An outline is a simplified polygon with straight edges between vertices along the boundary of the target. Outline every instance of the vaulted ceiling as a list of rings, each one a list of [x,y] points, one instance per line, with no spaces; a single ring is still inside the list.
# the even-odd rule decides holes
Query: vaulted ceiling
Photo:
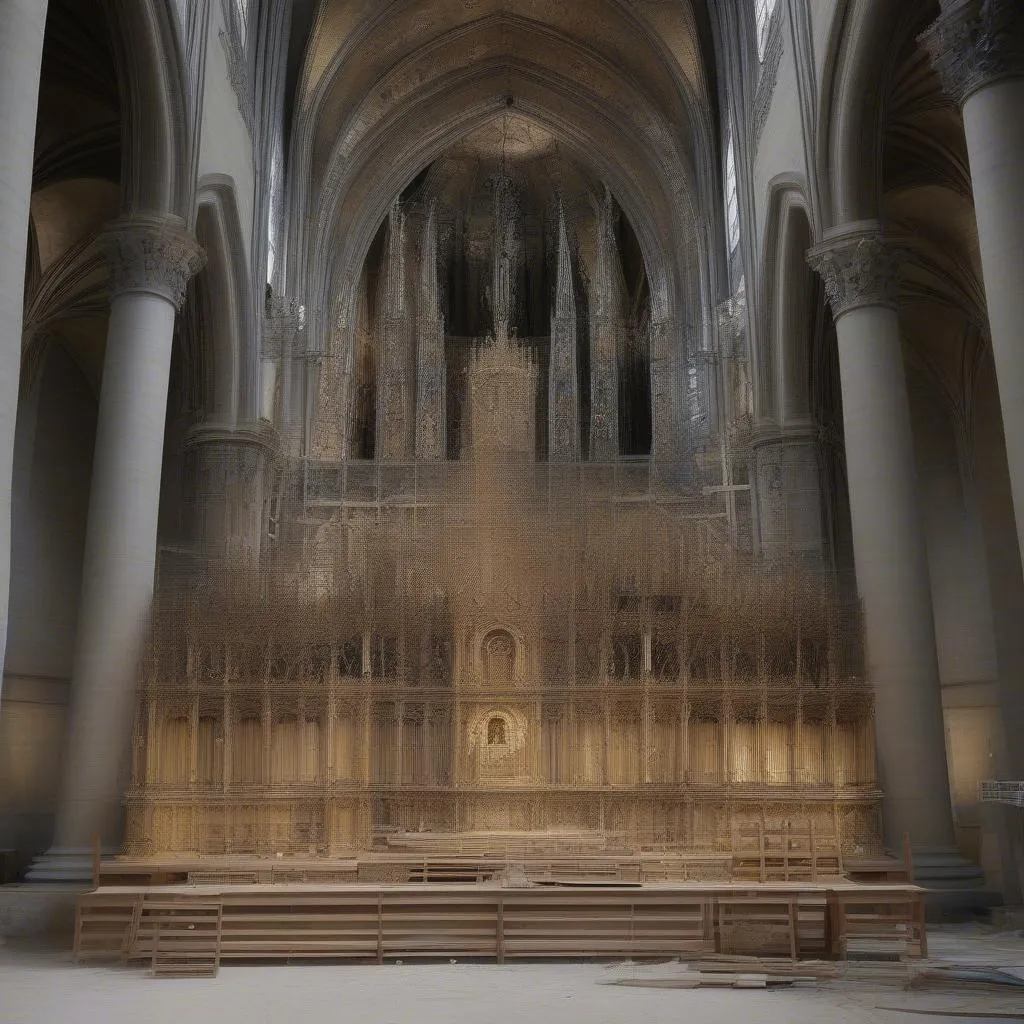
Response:
[[[966,417],[979,367],[987,349],[987,318],[974,207],[963,124],[959,109],[944,91],[919,36],[938,14],[938,4],[926,0],[907,10],[897,28],[896,41],[899,47],[888,85],[882,152],[882,206],[885,219],[905,237],[911,254],[906,263],[901,320],[910,365],[916,375],[960,417]]]
[[[637,231],[648,258],[667,267],[661,290],[672,291],[672,252],[689,242],[695,247],[717,188],[716,124],[709,24],[703,0],[380,0],[322,0],[313,11],[308,3],[297,6],[293,40],[302,38],[301,69],[294,78],[292,137],[293,170],[305,181],[295,244],[312,264],[329,252],[332,266],[321,268],[325,290],[336,289],[360,264],[388,206],[412,178],[448,148],[511,110],[554,138],[565,152],[612,188]],[[310,18],[308,34],[301,27],[303,12]]]

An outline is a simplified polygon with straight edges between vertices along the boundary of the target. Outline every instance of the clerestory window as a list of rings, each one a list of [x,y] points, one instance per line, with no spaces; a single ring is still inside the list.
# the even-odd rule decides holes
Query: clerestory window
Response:
[[[731,256],[738,249],[740,240],[740,230],[735,155],[731,125],[726,150],[726,178],[725,182],[726,204],[726,220],[729,251]]]
[[[759,59],[764,59],[770,27],[777,0],[755,0],[755,11]]]
[[[248,33],[248,24],[250,0],[231,0],[231,6],[230,10],[232,23],[231,27],[239,44],[239,48],[244,52],[246,48]]]

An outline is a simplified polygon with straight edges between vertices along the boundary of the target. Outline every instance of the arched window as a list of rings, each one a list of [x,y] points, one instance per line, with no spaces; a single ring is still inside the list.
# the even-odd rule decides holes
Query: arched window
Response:
[[[759,58],[763,60],[764,58],[771,21],[777,0],[755,0],[755,11]]]
[[[514,638],[506,630],[495,630],[486,636],[483,644],[484,666],[486,679],[493,683],[507,683],[513,680],[515,672],[515,657],[516,651]]]
[[[248,24],[250,0],[230,0],[231,27],[239,44],[240,49],[245,53],[248,35]]]
[[[498,745],[507,745],[507,726],[505,721],[502,717],[495,716],[488,721],[487,732],[487,743],[489,746]]]
[[[740,227],[738,205],[738,194],[736,173],[735,154],[732,126],[730,126],[726,150],[725,185],[727,238],[730,256],[739,248],[740,235]]]
[[[283,132],[280,124],[274,138],[270,167],[268,220],[267,233],[268,242],[267,283],[274,283],[275,274],[278,268],[282,247],[282,228],[284,197],[284,153]]]
[[[638,678],[642,672],[643,646],[642,637],[638,634],[620,634],[612,637],[611,662],[609,668],[611,677],[615,679],[631,679]]]

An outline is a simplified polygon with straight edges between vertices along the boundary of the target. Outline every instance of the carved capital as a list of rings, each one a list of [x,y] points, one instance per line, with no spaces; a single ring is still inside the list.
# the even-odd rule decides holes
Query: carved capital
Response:
[[[894,308],[898,306],[901,267],[906,255],[880,228],[870,227],[837,236],[807,251],[808,264],[822,277],[828,300],[835,318],[862,306],[880,305]]]
[[[176,219],[139,215],[110,223],[100,238],[100,244],[110,264],[112,277],[111,290],[112,297],[132,292],[148,292],[165,298],[179,310],[182,306],[188,281],[205,266],[206,257],[202,248]]]
[[[947,5],[938,20],[918,38],[931,54],[932,63],[942,80],[945,90],[962,106],[971,95],[983,88],[1005,79],[1024,77],[1024,9],[1019,0],[957,0]]]

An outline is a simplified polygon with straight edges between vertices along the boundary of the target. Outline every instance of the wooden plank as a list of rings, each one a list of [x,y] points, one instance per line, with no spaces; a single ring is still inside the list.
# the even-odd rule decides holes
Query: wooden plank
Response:
[[[152,958],[154,950],[176,966],[218,953],[219,958],[368,957],[379,961],[404,956],[484,956],[498,959],[535,956],[674,955],[735,948],[740,936],[754,940],[740,943],[743,952],[797,956],[847,955],[851,941],[904,941],[915,954],[923,937],[921,890],[908,886],[835,886],[772,882],[747,884],[559,887],[505,889],[493,884],[320,886],[304,884],[109,889],[82,895],[76,917],[76,957],[119,957],[126,937],[130,958]],[[207,921],[219,907],[219,934],[215,936]],[[135,907],[144,899],[146,911],[135,919]],[[178,956],[181,946],[188,947],[190,957]]]

